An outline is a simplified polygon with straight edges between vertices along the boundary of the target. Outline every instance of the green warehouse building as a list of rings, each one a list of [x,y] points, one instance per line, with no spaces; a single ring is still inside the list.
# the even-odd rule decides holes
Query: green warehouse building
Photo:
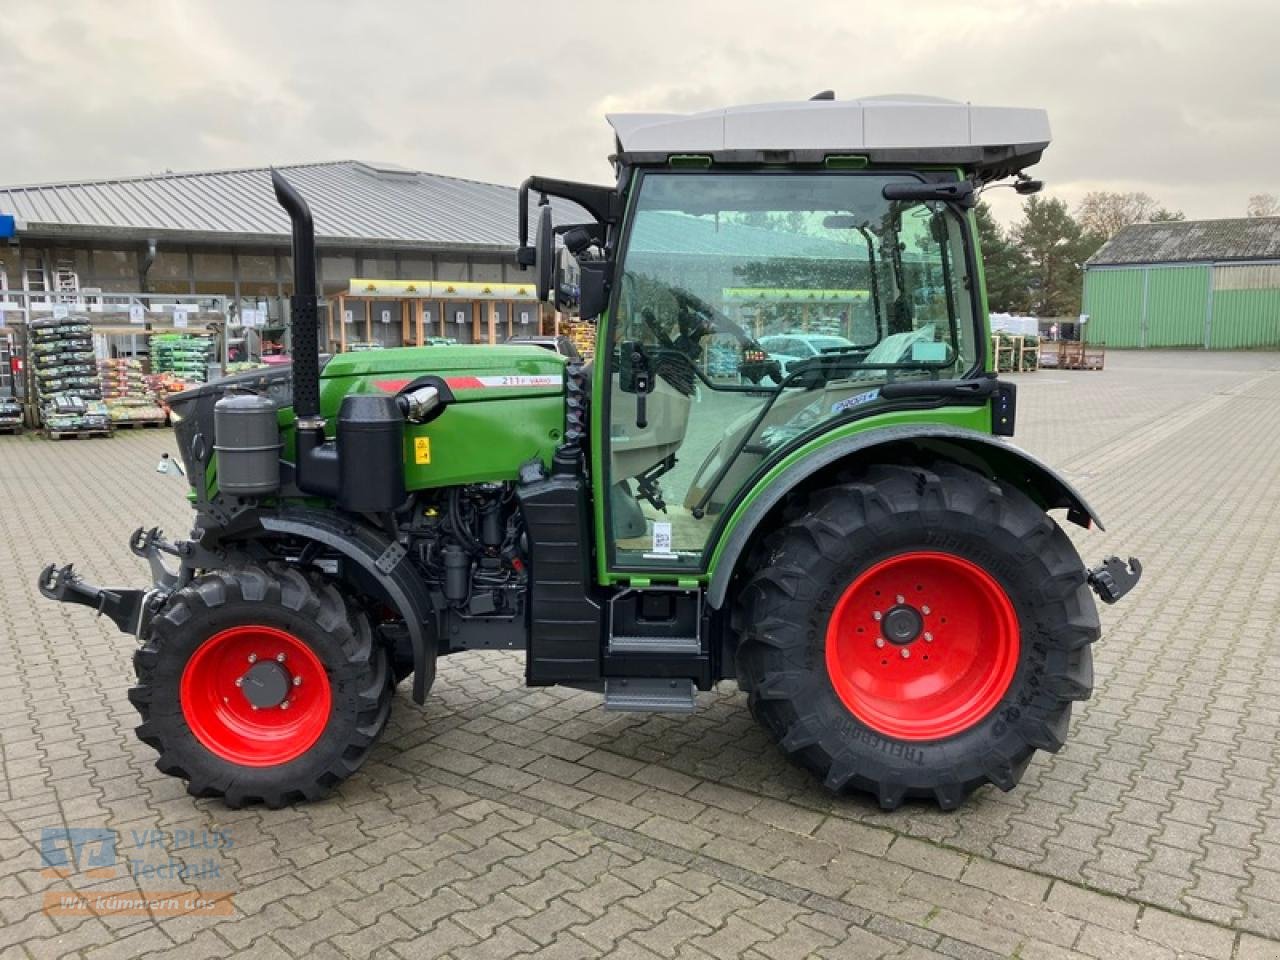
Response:
[[[1083,313],[1088,316],[1086,335],[1088,341],[1113,347],[1233,349],[1280,348],[1280,217],[1131,224],[1117,233],[1085,264]]]

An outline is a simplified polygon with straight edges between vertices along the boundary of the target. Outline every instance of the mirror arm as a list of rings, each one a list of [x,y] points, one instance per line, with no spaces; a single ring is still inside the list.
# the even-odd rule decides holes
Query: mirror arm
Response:
[[[516,253],[516,259],[519,266],[523,269],[533,265],[535,261],[535,249],[528,244],[529,225],[528,206],[528,193],[530,185],[535,178],[529,177],[521,184],[518,191],[518,245]]]

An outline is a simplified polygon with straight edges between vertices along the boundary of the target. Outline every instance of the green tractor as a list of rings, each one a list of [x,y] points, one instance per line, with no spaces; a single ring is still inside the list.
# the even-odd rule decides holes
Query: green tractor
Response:
[[[519,264],[536,271],[540,296],[596,325],[594,361],[584,366],[539,347],[450,345],[319,356],[313,224],[305,200],[276,173],[275,194],[293,221],[292,368],[235,375],[174,397],[175,433],[196,517],[188,540],[167,541],[157,529],[136,531],[129,546],[154,572],[149,590],[94,588],[67,566],[45,568],[39,586],[49,598],[93,607],[135,638],[137,733],[194,795],[274,807],[321,796],[359,768],[385,728],[397,683],[411,677],[414,701],[427,698],[439,658],[466,649],[524,649],[527,683],[600,691],[605,710],[693,712],[698,691],[732,678],[780,749],[836,791],[867,791],[887,810],[916,797],[953,809],[983,783],[1013,789],[1035,751],[1062,747],[1073,702],[1089,697],[1099,620],[1091,591],[1113,603],[1137,582],[1141,566],[1112,557],[1091,571],[1048,511],[1086,528],[1099,519],[1068,481],[1006,440],[1015,427],[1015,386],[994,376],[973,208],[978,191],[1003,179],[1023,194],[1040,187],[1026,173],[1050,141],[1044,112],[905,98],[839,101],[823,93],[809,101],[731,108],[693,115],[614,115],[616,183],[598,186],[532,176],[519,190]],[[779,359],[762,340],[803,345],[812,355]]]

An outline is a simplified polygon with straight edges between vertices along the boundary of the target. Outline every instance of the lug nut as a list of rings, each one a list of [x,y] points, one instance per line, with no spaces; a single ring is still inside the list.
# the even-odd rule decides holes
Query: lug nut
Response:
[[[896,596],[896,602],[900,605],[905,603],[905,597],[900,594]]]
[[[248,662],[252,664],[257,662],[258,658],[256,654],[252,653],[248,655]]]
[[[255,712],[259,710],[259,706],[255,704],[251,704],[251,709]]]
[[[302,683],[302,676],[294,676],[292,679],[293,686],[300,686]]]
[[[288,709],[290,705],[290,701],[284,700],[280,705],[280,709],[284,710]]]
[[[932,634],[930,632],[926,632],[922,635],[925,642],[931,643],[934,639]]]
[[[237,677],[234,684],[238,687],[241,687],[243,684],[243,677]]]
[[[875,644],[877,648],[882,648],[885,646],[886,642],[883,636],[875,639]]]
[[[931,613],[930,607],[927,605],[922,605],[921,610],[922,614],[927,615]]]
[[[282,652],[275,657],[277,662],[283,663],[286,659],[286,655]]]
[[[873,619],[878,622],[882,619],[882,615],[880,611],[874,611],[872,615]]]
[[[908,659],[910,656],[910,650],[904,646],[901,650],[900,654],[903,659]]]

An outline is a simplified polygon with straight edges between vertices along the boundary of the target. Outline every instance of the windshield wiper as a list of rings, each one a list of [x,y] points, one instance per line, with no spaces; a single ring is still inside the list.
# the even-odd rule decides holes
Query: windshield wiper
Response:
[[[912,202],[938,201],[958,204],[963,207],[972,207],[977,202],[973,183],[968,180],[927,183],[923,182],[894,182],[885,184],[882,190],[883,197],[889,201]]]

